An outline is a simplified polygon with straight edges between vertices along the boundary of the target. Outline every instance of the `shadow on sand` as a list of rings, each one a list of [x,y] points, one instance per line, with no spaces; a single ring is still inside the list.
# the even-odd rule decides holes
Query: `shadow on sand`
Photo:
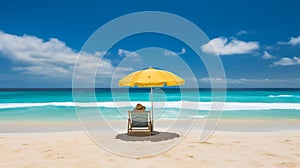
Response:
[[[180,137],[180,135],[176,133],[165,132],[161,132],[153,131],[151,136],[143,136],[139,135],[139,136],[130,135],[130,136],[126,133],[124,133],[116,135],[116,139],[119,139],[125,141],[146,141],[157,142],[169,140]]]

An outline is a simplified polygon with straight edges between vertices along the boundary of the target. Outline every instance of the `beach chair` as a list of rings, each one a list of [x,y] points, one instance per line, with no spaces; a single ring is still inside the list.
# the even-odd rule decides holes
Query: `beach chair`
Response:
[[[128,111],[128,126],[127,133],[128,135],[132,135],[136,133],[137,134],[144,134],[151,135],[152,131],[152,124],[151,120],[150,111],[140,111],[136,110],[134,111]]]

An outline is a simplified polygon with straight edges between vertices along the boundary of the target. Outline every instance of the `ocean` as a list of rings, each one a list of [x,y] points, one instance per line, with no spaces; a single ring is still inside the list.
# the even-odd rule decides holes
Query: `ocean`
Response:
[[[77,89],[75,94],[72,94],[72,89],[0,89],[0,122],[9,121],[52,121],[56,122],[63,121],[77,121],[76,109],[87,114],[91,111],[99,111],[104,118],[108,120],[127,120],[127,111],[133,109],[136,103],[141,103],[146,106],[148,110],[151,109],[150,96],[150,89],[145,89],[134,88],[130,89],[97,89],[93,90],[81,89]],[[226,94],[225,104],[221,118],[228,119],[300,119],[300,89],[227,89]],[[206,118],[210,110],[211,102],[215,100],[223,100],[218,98],[220,90],[215,92],[216,99],[212,98],[212,93],[210,89],[199,89],[155,88],[153,94],[155,119],[175,119],[179,117],[184,118]]]

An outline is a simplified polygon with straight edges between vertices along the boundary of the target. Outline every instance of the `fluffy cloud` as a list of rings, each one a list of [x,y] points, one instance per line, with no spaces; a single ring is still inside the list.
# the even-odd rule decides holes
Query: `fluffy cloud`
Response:
[[[248,34],[248,32],[244,30],[242,30],[238,32],[237,35],[239,36],[244,34]]]
[[[293,37],[290,39],[289,44],[294,45],[300,44],[300,36],[299,36],[295,38]]]
[[[104,59],[98,65],[99,58],[105,54],[104,52],[87,53],[83,52],[77,52],[70,48],[63,42],[57,39],[52,38],[47,41],[37,37],[27,35],[19,36],[5,33],[0,31],[0,53],[2,53],[2,56],[6,57],[12,61],[13,65],[12,70],[20,72],[25,74],[46,76],[46,77],[70,79],[73,73],[73,68],[79,53],[80,55],[80,60],[77,64],[77,68],[79,68],[82,76],[95,72],[97,69],[102,68],[96,75],[111,77],[114,67],[109,60]]]
[[[210,40],[208,43],[201,46],[202,51],[206,53],[210,53],[216,55],[228,55],[241,54],[245,54],[250,53],[259,48],[259,44],[260,43],[251,41],[249,42],[242,41],[235,39],[231,40],[233,41],[228,42],[228,39],[223,37],[220,37]]]
[[[287,42],[278,42],[278,44],[284,45],[288,44],[286,45],[290,45],[294,46],[300,44],[300,36],[296,37],[291,37],[289,41]]]
[[[276,58],[274,56],[270,54],[266,51],[265,50],[263,55],[262,58],[266,60]]]
[[[141,61],[140,55],[139,54],[135,52],[122,49],[119,49],[118,51],[118,55],[121,56],[125,56],[131,59],[133,60],[131,61]]]
[[[285,57],[282,58],[278,61],[273,63],[273,66],[287,66],[296,65],[300,65],[300,58],[296,57],[291,58]]]
[[[225,79],[221,78],[200,78],[199,81],[203,83],[212,83],[210,82],[217,83],[224,83],[225,81]]]
[[[164,53],[165,56],[178,56],[186,53],[186,49],[185,48],[181,48],[183,49],[179,52],[174,52],[169,50],[165,50]]]

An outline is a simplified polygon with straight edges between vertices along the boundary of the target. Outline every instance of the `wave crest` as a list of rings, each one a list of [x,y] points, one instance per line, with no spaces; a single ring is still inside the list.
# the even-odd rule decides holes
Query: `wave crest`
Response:
[[[212,110],[212,107],[219,111],[223,106],[223,110],[231,110],[229,111],[238,110],[260,110],[283,109],[291,109],[300,110],[300,103],[262,103],[252,102],[248,103],[232,102],[204,102],[182,101],[171,101],[167,102],[154,102],[154,108],[176,108],[196,110]],[[82,107],[87,108],[92,107],[115,108],[133,108],[138,103],[145,105],[149,109],[151,106],[150,102],[123,102],[55,102],[33,103],[0,103],[0,109],[24,108],[37,107],[51,106],[70,107]]]
[[[293,95],[270,95],[267,97],[274,98],[279,98],[284,97],[282,98],[293,97],[297,97]]]

